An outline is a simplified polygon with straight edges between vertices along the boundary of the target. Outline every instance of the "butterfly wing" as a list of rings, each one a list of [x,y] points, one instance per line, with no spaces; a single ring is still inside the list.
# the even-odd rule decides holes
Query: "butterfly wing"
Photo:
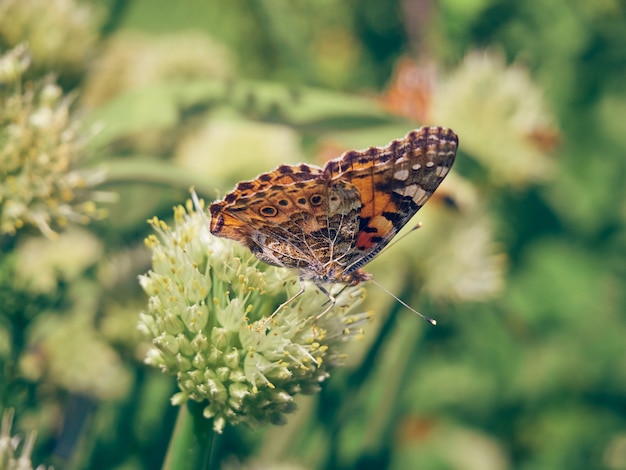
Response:
[[[245,244],[260,260],[273,265],[300,269],[306,277],[315,278],[323,276],[328,262],[354,245],[358,233],[361,204],[358,190],[350,183],[339,180],[332,182],[323,179],[322,169],[307,165],[282,165],[272,172],[261,175],[255,180],[241,183],[221,201],[210,205],[211,221],[211,231],[214,235],[236,240]]]
[[[379,253],[427,201],[449,171],[454,161],[459,140],[452,130],[439,127],[426,127],[411,132],[403,139],[393,141],[386,147],[347,152],[337,159],[329,161],[323,169],[308,165],[282,165],[272,172],[261,175],[254,180],[240,183],[223,200],[210,205],[211,231],[214,235],[239,241],[249,247],[259,259],[269,264],[299,269],[305,278],[323,282],[331,280],[358,284],[369,277],[359,269]]]
[[[409,133],[405,138],[391,142],[387,147],[347,152],[337,159],[329,161],[324,168],[324,177],[332,181],[342,181],[350,183],[359,191],[361,201],[360,222],[354,245],[341,262],[345,267],[345,275],[350,275],[368,262],[379,253],[427,201],[448,173],[454,161],[458,144],[458,138],[452,130],[440,127],[424,127]]]
[[[265,221],[265,216],[251,214],[247,214],[247,208],[251,201],[260,202],[259,195],[274,186],[282,185],[289,186],[319,179],[321,174],[321,169],[308,165],[282,165],[271,172],[259,175],[256,179],[238,183],[234,190],[229,193],[221,200],[210,205],[209,210],[211,215],[210,230],[214,235],[238,241],[249,246],[250,235],[255,231],[255,227],[248,224],[251,218],[260,218]]]

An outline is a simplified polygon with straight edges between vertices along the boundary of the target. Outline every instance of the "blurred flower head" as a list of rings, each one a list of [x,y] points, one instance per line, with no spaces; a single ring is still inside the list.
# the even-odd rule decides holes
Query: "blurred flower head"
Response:
[[[90,69],[82,99],[86,105],[95,107],[126,91],[166,81],[220,78],[230,78],[233,72],[233,61],[226,48],[206,34],[199,32],[186,32],[163,34],[156,36],[138,32],[121,32],[111,37],[107,43],[103,53]]]
[[[102,16],[100,8],[92,2],[85,2],[74,0],[1,0],[0,5],[0,43],[10,46],[15,46],[23,42],[27,42],[32,52],[36,68],[40,70],[53,70],[58,73],[66,73],[82,70],[98,39]]]
[[[536,140],[536,136],[557,135],[554,120],[546,108],[540,88],[534,83],[527,69],[520,65],[507,66],[502,55],[476,52],[468,55],[462,65],[453,72],[434,90],[432,114],[432,119],[451,127],[463,137],[463,149],[482,163],[491,174],[495,183],[501,185],[523,186],[534,181],[543,181],[551,176],[552,166],[542,142]]]
[[[553,117],[547,109],[540,89],[533,81],[527,69],[518,64],[507,65],[501,55],[488,52],[474,52],[467,55],[462,64],[448,74],[438,76],[436,69],[430,64],[419,64],[406,59],[399,62],[394,78],[383,99],[387,107],[393,112],[424,123],[434,123],[452,128],[461,136],[461,150],[481,163],[489,173],[493,184],[497,186],[521,186],[550,178],[553,166],[548,155],[558,141],[558,131]]]
[[[370,318],[368,313],[353,313],[353,308],[362,301],[363,291],[360,287],[341,287],[340,291],[333,290],[338,302],[333,309],[315,322],[314,317],[326,309],[328,297],[309,285],[304,294],[283,308],[269,321],[269,316],[287,295],[295,293],[299,287],[298,276],[289,270],[267,266],[259,262],[248,249],[237,243],[212,236],[208,228],[208,219],[189,204],[175,208],[175,226],[171,227],[157,219],[150,221],[159,235],[149,237],[146,242],[153,252],[153,270],[139,279],[149,297],[148,311],[141,314],[140,329],[152,339],[153,345],[146,358],[146,362],[176,376],[180,390],[171,400],[178,405],[190,399],[207,403],[203,415],[214,420],[214,429],[220,433],[225,425],[243,422],[253,426],[265,423],[284,423],[284,414],[295,411],[294,396],[299,393],[314,393],[328,376],[330,370],[342,362],[341,343],[362,335],[362,325]]]
[[[496,244],[491,219],[471,184],[452,172],[416,218],[424,224],[415,233],[410,234],[372,263],[372,272],[384,271],[390,286],[395,282],[401,284],[411,274],[422,290],[437,301],[472,301],[488,299],[498,293],[503,287],[506,268],[506,256]],[[406,226],[397,238],[400,238],[415,226]],[[397,266],[405,266],[407,270],[398,270]],[[394,269],[384,268],[394,265]]]
[[[100,260],[103,250],[102,243],[96,237],[86,230],[74,227],[64,232],[53,240],[34,236],[21,238],[16,249],[15,272],[15,281],[17,285],[36,293],[49,293],[56,289],[59,281],[71,282],[77,280],[84,273],[86,269],[94,265]]]
[[[70,112],[70,100],[52,78],[37,82],[22,83],[21,77],[29,61],[28,49],[20,46],[0,57],[0,168],[0,234],[15,234],[17,230],[25,226],[33,226],[49,237],[55,236],[54,228],[64,226],[69,222],[84,223],[103,217],[104,212],[96,207],[94,200],[100,195],[89,188],[104,179],[102,171],[77,169],[76,165],[82,156],[83,138],[78,131],[78,124]]]
[[[205,175],[231,183],[238,181],[242,174],[255,174],[282,163],[303,160],[299,135],[290,127],[277,124],[261,123],[251,121],[215,119],[209,121],[182,140],[176,151],[175,161],[199,175]]]
[[[484,300],[492,297],[500,292],[504,285],[507,265],[506,254],[501,246],[497,245],[493,220],[475,188],[466,180],[453,173],[439,189],[439,193],[425,210],[424,217],[426,221],[436,212],[436,220],[429,229],[424,230],[424,237],[411,248],[421,254],[415,258],[421,272],[426,273],[424,277],[424,288],[433,298],[468,301]],[[445,239],[445,243],[440,242]]]
[[[131,374],[116,351],[102,339],[100,332],[94,327],[93,314],[88,307],[78,302],[71,313],[66,315],[58,315],[52,312],[39,315],[33,325],[29,336],[30,344],[27,352],[20,357],[20,373],[32,382],[42,381],[53,384],[62,389],[78,394],[105,400],[119,399],[127,395],[131,382]],[[96,298],[95,292],[87,291],[79,295],[87,297],[86,302],[90,302],[90,298]]]
[[[444,468],[458,470],[506,470],[512,467],[508,456],[500,439],[479,429],[473,429],[468,426],[455,423],[453,419],[439,420],[423,416],[410,416],[405,418],[397,438],[397,450],[393,455],[392,468]]]

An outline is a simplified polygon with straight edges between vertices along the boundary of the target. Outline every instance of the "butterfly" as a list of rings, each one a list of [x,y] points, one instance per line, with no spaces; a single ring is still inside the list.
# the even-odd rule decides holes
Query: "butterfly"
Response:
[[[309,164],[281,165],[272,171],[258,176],[253,180],[241,182],[221,200],[210,205],[210,229],[213,235],[238,241],[248,247],[259,260],[271,265],[296,269],[300,275],[300,291],[280,306],[278,310],[304,292],[304,281],[311,281],[334,302],[334,298],[325,287],[329,284],[340,283],[353,286],[371,279],[371,275],[361,268],[369,262],[385,247],[427,201],[448,173],[455,159],[459,139],[452,130],[441,127],[422,127],[385,146],[349,151],[326,163],[323,168]]]

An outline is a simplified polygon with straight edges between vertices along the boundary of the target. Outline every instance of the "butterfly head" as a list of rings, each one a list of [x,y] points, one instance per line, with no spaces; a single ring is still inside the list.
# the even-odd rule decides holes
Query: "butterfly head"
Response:
[[[351,286],[355,286],[361,283],[372,279],[372,275],[361,269],[355,270],[346,274],[345,267],[333,262],[323,266],[319,266],[319,269],[314,271],[310,269],[302,270],[300,272],[301,279],[313,281],[317,285],[339,283]]]
[[[366,272],[361,269],[359,269],[347,275],[342,278],[342,282],[351,286],[355,286],[361,283],[372,279],[372,274]]]

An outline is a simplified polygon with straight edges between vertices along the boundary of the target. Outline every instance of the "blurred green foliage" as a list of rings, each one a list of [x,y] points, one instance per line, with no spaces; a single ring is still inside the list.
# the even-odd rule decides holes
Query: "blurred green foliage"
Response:
[[[36,88],[52,72],[70,99],[62,102],[82,124],[84,150],[68,169],[90,172],[105,167],[108,177],[83,196],[110,214],[82,229],[66,223],[52,224],[55,237],[29,226],[0,235],[0,408],[15,407],[14,432],[39,431],[32,459],[61,468],[130,469],[161,467],[177,411],[168,401],[176,391],[175,380],[142,365],[147,346],[135,328],[146,301],[136,280],[151,264],[142,240],[151,232],[145,219],[171,217],[171,206],[185,200],[190,184],[208,201],[280,163],[323,160],[349,148],[382,145],[421,124],[451,126],[460,136],[460,153],[449,185],[418,216],[426,225],[383,254],[370,267],[379,282],[440,323],[432,328],[373,286],[368,286],[369,305],[376,315],[360,344],[349,346],[347,367],[334,372],[319,395],[302,398],[286,426],[257,429],[230,426],[216,443],[215,457],[225,468],[396,469],[626,469],[626,47],[626,5],[618,0],[585,1],[423,0],[212,1],[116,0],[81,1],[1,0],[0,5],[0,53],[28,41],[33,59],[19,89],[11,89],[0,79],[0,96],[7,100]],[[35,122],[1,113],[0,157],[12,157],[13,122]],[[7,217],[7,197],[0,200],[0,216]],[[11,180],[5,166],[0,184]]]

